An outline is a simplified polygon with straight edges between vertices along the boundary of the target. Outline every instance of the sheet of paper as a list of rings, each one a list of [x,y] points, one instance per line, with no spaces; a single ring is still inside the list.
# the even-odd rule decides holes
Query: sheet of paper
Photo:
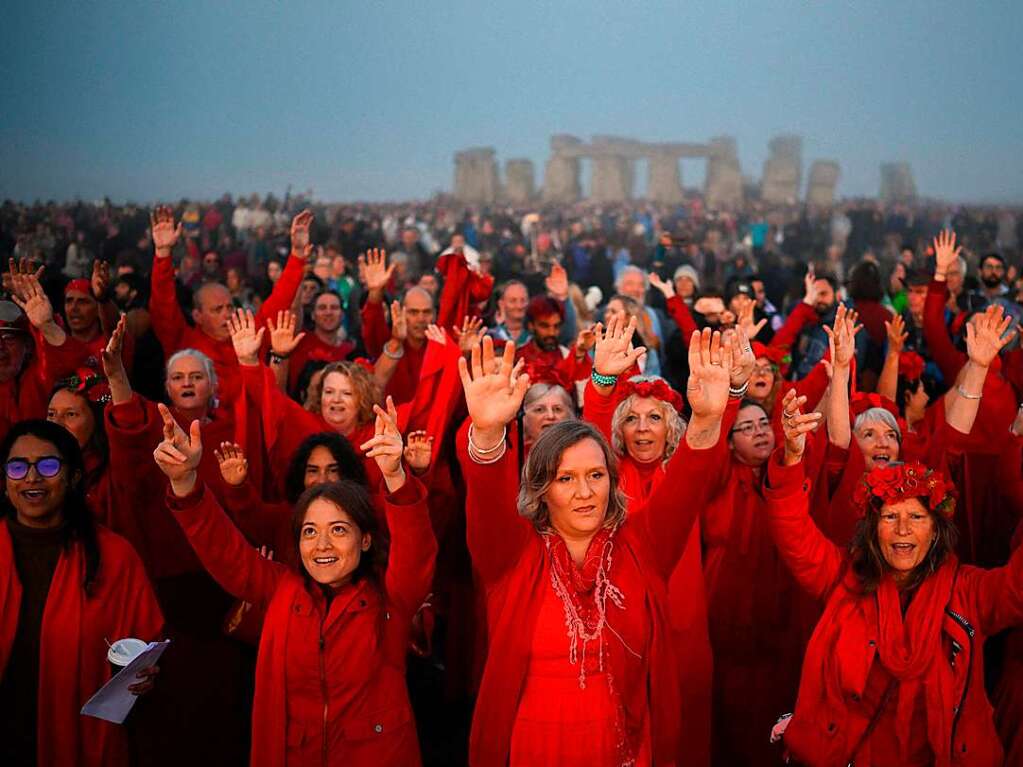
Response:
[[[136,684],[139,680],[136,675],[142,670],[154,666],[170,642],[170,639],[159,642],[150,642],[147,647],[88,700],[81,710],[81,714],[95,717],[117,724],[122,724],[138,698],[128,690],[129,686]]]

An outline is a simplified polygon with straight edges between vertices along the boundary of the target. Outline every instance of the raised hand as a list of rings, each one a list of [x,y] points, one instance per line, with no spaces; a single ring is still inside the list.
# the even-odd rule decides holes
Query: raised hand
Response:
[[[751,376],[756,364],[756,359],[751,346],[751,342],[741,327],[737,327],[733,330],[726,331],[722,341],[731,347],[732,363],[730,370],[730,387],[736,390],[741,389]]]
[[[163,439],[154,451],[154,458],[158,466],[171,481],[172,488],[179,497],[189,494],[195,485],[197,468],[202,457],[202,445],[199,420],[192,421],[188,435],[184,432],[174,419],[169,409],[162,403],[157,404],[163,423]]]
[[[24,283],[22,278],[32,276],[39,280],[44,272],[45,266],[35,267],[35,263],[26,257],[22,257],[18,262],[13,257],[9,261],[9,271],[4,273],[2,278],[3,288],[7,292],[20,296]]]
[[[945,230],[933,239],[933,247],[935,252],[936,264],[935,276],[943,281],[948,270],[956,261],[960,255],[962,247],[956,245],[956,234],[951,230]]]
[[[817,412],[803,414],[800,409],[806,404],[807,396],[797,396],[795,389],[789,389],[782,401],[782,423],[785,437],[784,452],[784,461],[786,465],[792,465],[800,461],[805,451],[806,435],[816,429],[822,418],[822,414]]]
[[[182,234],[183,227],[180,221],[175,227],[173,210],[168,206],[157,206],[152,213],[150,218],[152,239],[157,258],[170,257],[172,248],[176,245]]]
[[[23,311],[33,326],[40,329],[54,323],[54,316],[52,304],[44,292],[38,279],[32,274],[17,276],[15,280],[16,289],[12,294],[12,299]]]
[[[569,283],[566,271],[559,263],[553,263],[551,270],[545,281],[545,286],[548,292],[552,297],[561,301],[568,301],[569,293]]]
[[[93,261],[92,273],[90,281],[92,295],[98,302],[102,303],[106,301],[108,297],[110,282],[110,268],[108,263],[99,259]]]
[[[429,468],[432,454],[433,437],[428,435],[426,431],[418,430],[409,433],[406,438],[406,445],[404,451],[404,458],[414,474],[421,475]]]
[[[976,315],[966,326],[966,336],[967,350],[970,362],[980,367],[987,368],[1005,345],[1013,338],[1015,332],[1006,333],[1014,318],[1004,315],[1003,307],[997,304],[991,304],[983,314]]]
[[[391,278],[395,268],[395,264],[387,265],[386,251],[381,249],[370,249],[364,255],[360,255],[358,260],[360,277],[374,300],[380,300]]]
[[[848,370],[855,352],[855,336],[862,326],[855,325],[855,314],[849,312],[843,304],[839,304],[836,311],[836,315],[833,328],[824,325],[824,330],[828,336],[831,362],[828,368],[831,372]]]
[[[815,286],[816,278],[814,265],[810,263],[807,268],[807,271],[804,277],[804,295],[803,302],[811,306],[816,302],[817,291]]]
[[[768,322],[766,318],[757,321],[754,320],[754,311],[756,305],[754,301],[746,301],[741,309],[740,309],[736,325],[738,328],[742,329],[747,338],[753,340]]]
[[[669,299],[675,296],[675,290],[672,282],[663,280],[655,271],[652,271],[649,276],[649,283],[664,295],[665,299]]]
[[[891,321],[886,321],[885,324],[888,342],[888,355],[897,355],[903,351],[908,334],[905,330],[905,323],[901,315],[895,315]]]
[[[626,324],[619,316],[612,316],[608,321],[606,330],[599,323],[594,326],[595,339],[593,368],[599,375],[619,376],[631,368],[645,351],[644,347],[632,348],[632,341],[637,325],[636,318],[632,316]]]
[[[432,341],[441,345],[446,345],[448,339],[446,334],[443,329],[436,325],[431,323],[426,327],[425,335],[428,341]]]
[[[407,339],[407,319],[405,311],[403,307],[399,301],[395,300],[390,304],[391,328],[391,338],[402,343]]]
[[[462,353],[466,353],[470,352],[472,348],[478,345],[482,337],[487,331],[481,318],[464,316],[461,328],[455,324],[452,328],[454,335],[458,342],[459,348]]]
[[[254,366],[259,364],[259,352],[266,327],[259,328],[257,332],[254,316],[251,310],[238,309],[227,319],[233,345],[240,365]]]
[[[575,352],[577,357],[581,358],[594,348],[596,343],[596,334],[594,326],[580,330],[575,343]]]
[[[296,215],[292,220],[290,229],[291,253],[303,259],[308,258],[312,251],[309,230],[314,217],[312,212],[306,209]]]
[[[132,396],[132,391],[128,376],[124,368],[122,356],[124,335],[126,331],[127,317],[121,314],[106,346],[101,353],[101,359],[105,375],[110,387],[112,401],[115,405],[124,403],[130,400]]]
[[[272,353],[281,357],[288,357],[295,349],[305,336],[306,332],[295,333],[296,325],[296,318],[293,312],[286,310],[279,310],[276,325],[271,317],[267,318],[267,327],[270,332],[270,340]]]
[[[515,362],[515,343],[506,343],[502,357],[495,359],[493,339],[485,335],[480,346],[474,346],[471,352],[471,363],[467,363],[464,356],[457,361],[468,409],[478,441],[481,434],[488,434],[495,438],[481,445],[490,448],[503,428],[516,417],[529,384],[529,376],[521,372],[523,361]]]
[[[706,328],[702,331],[693,332],[689,346],[689,358],[690,374],[687,384],[686,395],[693,413],[693,417],[708,419],[722,416],[727,405],[728,393],[733,363],[731,346],[722,342],[721,332]]]
[[[248,463],[241,446],[235,443],[221,442],[219,449],[215,449],[214,454],[217,460],[221,475],[225,482],[232,486],[239,486],[246,480],[248,471]]]
[[[374,459],[381,471],[389,492],[395,492],[405,483],[405,474],[401,463],[403,455],[403,440],[397,425],[397,411],[392,398],[388,396],[386,402],[386,411],[378,405],[373,405],[376,415],[374,436],[359,447],[367,456]]]

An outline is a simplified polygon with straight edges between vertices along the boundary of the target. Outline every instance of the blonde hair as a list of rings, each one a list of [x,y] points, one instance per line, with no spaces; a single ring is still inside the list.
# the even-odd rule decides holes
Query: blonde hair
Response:
[[[371,374],[360,364],[348,361],[330,363],[322,371],[318,379],[311,379],[305,404],[305,410],[320,414],[322,406],[322,392],[327,376],[334,372],[349,377],[358,402],[357,421],[359,427],[368,423],[374,418],[373,404],[382,404],[383,400],[382,390]]]
[[[656,400],[659,409],[666,422],[667,429],[664,454],[662,465],[668,462],[676,450],[687,428],[687,423],[680,415],[671,404],[660,400]],[[626,449],[623,431],[625,420],[635,400],[639,398],[637,394],[631,394],[619,403],[612,416],[611,429],[612,446],[617,456],[626,456]],[[657,376],[634,376],[629,380],[638,382],[657,379]]]

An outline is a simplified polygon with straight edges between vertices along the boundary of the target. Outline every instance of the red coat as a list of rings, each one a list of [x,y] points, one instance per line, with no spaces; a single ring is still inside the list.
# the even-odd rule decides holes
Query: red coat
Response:
[[[399,361],[385,390],[385,394],[392,396],[396,404],[408,402],[415,397],[426,352],[428,346],[415,347],[407,340],[403,343],[404,354]],[[367,300],[361,311],[362,334],[367,353],[374,359],[383,353],[383,348],[391,334],[385,315],[385,306],[383,302],[377,302]]]
[[[347,359],[355,349],[355,344],[347,340],[335,346],[326,343],[313,332],[309,332],[299,343],[289,357],[288,378],[288,393],[295,393],[299,379],[308,361],[321,361],[329,363]]]
[[[385,500],[391,539],[387,569],[379,586],[366,579],[339,589],[328,606],[321,590],[301,574],[280,563],[262,559],[235,528],[203,485],[185,499],[167,495],[167,503],[205,566],[226,591],[267,611],[257,661],[250,765],[257,767],[316,764],[375,767],[420,764],[419,748],[405,681],[406,654],[412,619],[430,589],[436,551],[425,502],[425,489],[413,478]]]
[[[489,651],[475,710],[470,741],[470,764],[474,767],[504,767],[508,762],[511,738],[527,673],[534,629],[545,590],[551,588],[549,560],[544,542],[531,523],[518,515],[515,502],[519,486],[518,463],[514,444],[499,462],[479,466],[467,456],[467,423],[460,432],[456,444],[467,487],[467,537],[475,568],[485,587]],[[666,583],[682,555],[699,507],[699,500],[679,506],[678,499],[692,497],[701,477],[716,461],[717,450],[691,450],[683,440],[671,461],[665,477],[645,508],[633,511],[617,533],[610,579],[625,593],[626,610],[608,606],[609,621],[626,641],[648,635],[649,640],[639,658],[632,658],[620,669],[612,669],[629,721],[649,721],[649,734],[654,764],[673,764],[682,749],[680,719],[694,715],[681,708],[675,650],[668,611]]]
[[[871,717],[860,704],[871,668],[877,663],[879,635],[877,597],[861,594],[848,566],[846,551],[827,540],[809,517],[809,483],[803,479],[803,466],[783,467],[775,454],[769,465],[767,498],[772,534],[785,561],[804,590],[828,604],[807,649],[796,710],[785,736],[785,743],[797,761],[810,767],[845,766]],[[940,744],[935,766],[994,767],[1002,764],[1002,753],[984,690],[983,644],[987,637],[1023,621],[1023,554],[1016,553],[1007,567],[988,570],[960,564],[940,629],[941,645],[923,677],[924,689],[948,691],[942,711],[926,711],[928,729],[933,728]],[[869,764],[870,737],[860,755]]]
[[[172,258],[154,258],[151,279],[151,293],[149,307],[152,326],[167,358],[180,349],[193,348],[204,353],[213,361],[218,379],[217,394],[221,402],[233,402],[240,391],[240,384],[237,358],[230,338],[218,342],[197,328],[187,323],[177,300]],[[282,274],[271,294],[262,305],[255,319],[257,329],[265,326],[267,318],[276,319],[278,311],[290,309],[303,274],[304,260],[290,256]]]
[[[105,641],[133,637],[149,641],[157,638],[164,621],[139,556],[124,539],[100,526],[96,532],[100,553],[100,568],[87,596],[83,590],[84,548],[76,542],[61,554],[49,589],[41,630],[38,714],[38,763],[40,767],[108,767],[128,764],[127,742],[123,728],[79,713],[82,706],[112,676]],[[22,591],[15,567],[11,540],[6,523],[0,519],[0,676],[4,672],[17,629]]]

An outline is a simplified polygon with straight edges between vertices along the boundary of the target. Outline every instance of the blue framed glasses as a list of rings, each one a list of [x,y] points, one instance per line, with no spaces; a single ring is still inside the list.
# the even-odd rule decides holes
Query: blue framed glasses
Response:
[[[48,479],[57,476],[63,467],[63,460],[56,456],[45,456],[35,461],[30,461],[20,458],[9,459],[3,467],[8,478],[14,480],[21,480],[26,478],[31,468],[35,468],[40,477]]]

